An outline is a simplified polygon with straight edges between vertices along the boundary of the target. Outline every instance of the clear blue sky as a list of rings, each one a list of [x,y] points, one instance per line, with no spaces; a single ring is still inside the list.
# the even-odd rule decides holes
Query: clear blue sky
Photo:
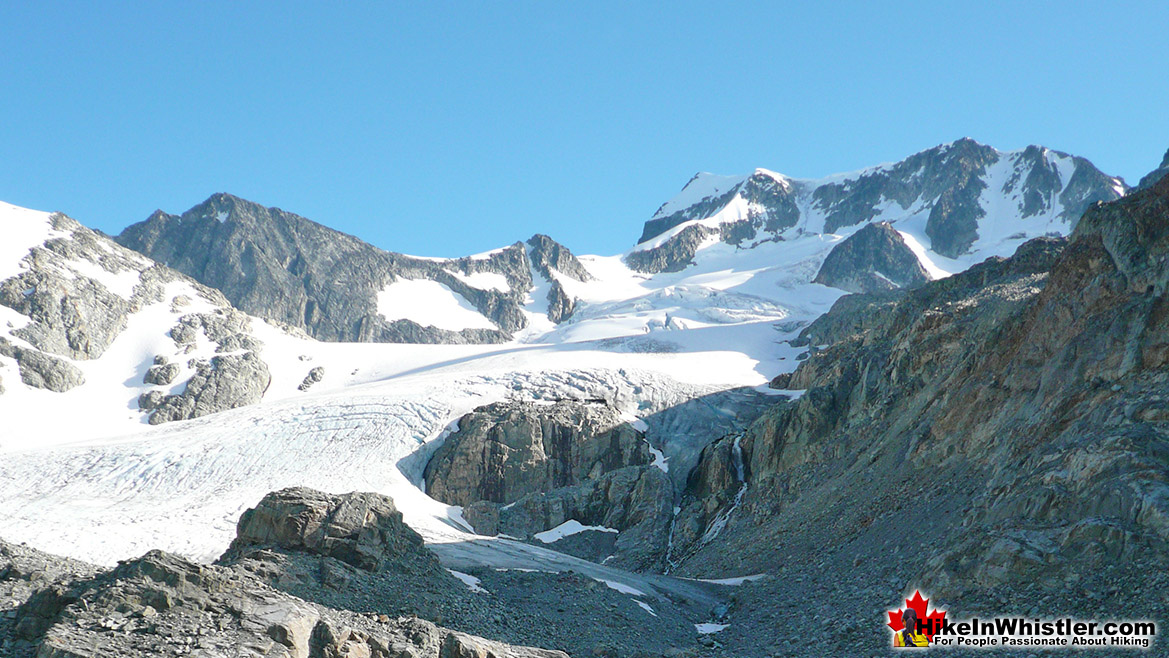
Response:
[[[1105,171],[1133,182],[1158,164],[1168,145],[1169,3],[903,3],[349,2],[12,2],[0,6],[0,201],[65,213],[113,234],[158,208],[178,214],[220,190],[302,214],[391,250],[434,256],[466,255],[545,232],[582,253],[617,253],[634,244],[642,223],[698,170],[732,174],[765,167],[796,176],[819,176],[887,161],[966,135],[1005,150],[1038,143],[1087,157]]]

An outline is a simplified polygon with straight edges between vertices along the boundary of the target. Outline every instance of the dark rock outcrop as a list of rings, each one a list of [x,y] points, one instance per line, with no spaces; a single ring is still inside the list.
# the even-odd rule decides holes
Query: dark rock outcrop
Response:
[[[900,234],[886,221],[867,225],[834,247],[825,260],[813,282],[842,289],[854,293],[870,293],[902,288],[915,288],[929,281],[929,276]]]
[[[702,244],[711,236],[717,234],[717,230],[695,224],[684,228],[664,243],[656,247],[631,252],[625,258],[626,264],[632,269],[645,273],[678,272],[693,263],[693,258]]]
[[[1166,176],[1169,176],[1169,151],[1168,149],[1161,163],[1158,168],[1143,177],[1140,181],[1136,189],[1140,190],[1150,188]]]
[[[665,473],[655,466],[621,468],[577,485],[528,495],[508,505],[480,500],[464,509],[465,517],[479,533],[491,536],[502,534],[529,540],[535,535],[573,520],[585,525],[616,530],[615,534],[597,531],[586,541],[570,541],[563,539],[550,544],[550,548],[616,567],[637,571],[661,571],[664,567],[672,513],[672,487]]]
[[[458,427],[434,454],[424,471],[428,495],[451,504],[466,505],[483,500],[503,504],[512,503],[527,495],[575,485],[627,466],[647,465],[652,461],[649,442],[608,406],[564,401],[549,405],[524,402],[496,403],[479,408],[459,420]]]
[[[309,390],[313,385],[322,381],[325,372],[323,367],[318,366],[312,368],[298,386],[298,390],[303,392]]]

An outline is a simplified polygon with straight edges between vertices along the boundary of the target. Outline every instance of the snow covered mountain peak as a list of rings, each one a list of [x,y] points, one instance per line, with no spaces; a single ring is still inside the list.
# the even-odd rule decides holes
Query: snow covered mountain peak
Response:
[[[675,198],[665,203],[646,224],[637,247],[626,257],[630,267],[643,272],[679,271],[689,266],[698,251],[719,242],[746,249],[777,241],[790,241],[804,235],[849,234],[863,224],[885,220],[913,234],[926,250],[948,260],[1001,255],[1003,240],[1054,233],[1067,234],[1089,204],[1116,199],[1129,189],[1121,179],[1104,175],[1085,159],[1039,146],[1003,152],[966,137],[913,155],[901,161],[817,179],[792,178],[759,168],[749,176],[696,175]]]

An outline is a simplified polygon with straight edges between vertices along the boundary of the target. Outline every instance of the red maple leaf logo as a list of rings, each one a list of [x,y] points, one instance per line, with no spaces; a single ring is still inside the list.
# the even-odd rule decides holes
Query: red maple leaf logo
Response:
[[[934,634],[931,630],[929,622],[933,621],[933,631],[939,630],[941,621],[945,618],[946,612],[937,610],[927,613],[929,605],[929,600],[922,597],[919,591],[915,591],[914,598],[905,600],[906,606],[915,610],[918,620],[923,623],[922,632],[932,643]],[[888,626],[895,632],[900,632],[905,627],[902,618],[905,608],[887,612],[889,619]]]

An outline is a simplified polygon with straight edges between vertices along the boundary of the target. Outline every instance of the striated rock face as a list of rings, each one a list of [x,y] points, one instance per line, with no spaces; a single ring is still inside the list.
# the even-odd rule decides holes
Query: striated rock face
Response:
[[[663,471],[653,466],[621,468],[577,485],[528,495],[508,505],[480,500],[465,508],[464,515],[478,533],[491,536],[501,534],[526,539],[570,521],[576,521],[585,526],[606,528],[617,532],[592,531],[585,541],[564,539],[548,544],[550,548],[616,567],[637,571],[659,571],[663,569],[672,513],[672,491],[670,481]]]
[[[30,588],[21,584],[30,572],[42,574],[15,613],[11,633],[6,633],[6,655],[63,658],[110,656],[249,655],[291,658],[326,656],[365,656],[371,658],[495,656],[502,658],[566,658],[562,652],[510,646],[442,628],[418,618],[360,614],[311,603],[271,588],[241,569],[200,565],[158,550],[106,572],[24,549],[16,555],[16,568],[0,569],[0,587],[20,596]],[[15,550],[0,542],[0,564]]]
[[[331,495],[305,488],[289,488],[266,495],[257,506],[244,512],[237,525],[237,535],[220,562],[231,562],[258,551],[275,549],[294,552],[305,552],[337,559],[358,568],[371,571],[390,570],[439,573],[440,568],[434,555],[425,549],[422,538],[402,521],[402,516],[389,497],[371,493],[353,493],[342,495]]]
[[[116,241],[222,291],[237,308],[254,315],[302,329],[317,339],[333,341],[447,343],[499,343],[510,339],[512,333],[528,325],[522,309],[536,271],[559,288],[548,268],[581,280],[587,274],[570,252],[545,236],[534,236],[527,245],[518,243],[482,256],[445,260],[418,258],[385,251],[294,214],[253,203],[227,194],[217,194],[178,217],[158,211],[145,221],[128,227]],[[390,320],[380,312],[378,296],[388,285],[401,280],[432,280],[466,300],[496,327],[455,330],[420,325],[408,319]],[[498,276],[490,285],[477,282],[476,275]],[[562,320],[572,309],[561,304],[557,310]]]
[[[425,470],[427,492],[439,500],[465,506],[465,517],[479,533],[490,535],[502,534],[527,540],[569,521],[605,529],[554,542],[550,548],[637,571],[664,569],[674,497],[673,487],[665,472],[654,464],[648,441],[607,405],[563,401],[548,405],[518,402],[500,403],[481,407],[459,420],[458,428],[435,453]]]
[[[930,278],[915,255],[898,232],[887,221],[867,225],[834,247],[825,260],[813,282],[842,289],[854,293],[870,293],[902,288],[914,288],[928,282]]]
[[[563,402],[547,405],[510,401],[481,407],[459,420],[459,427],[435,453],[425,470],[426,489],[429,495],[450,504],[465,505],[482,500],[503,504],[514,502],[527,495],[578,484],[622,467],[648,464],[652,461],[649,443],[614,410],[604,405]]]
[[[786,536],[786,546],[833,546],[860,561],[870,560],[897,582],[919,582],[949,596],[1036,587],[1076,599],[1079,584],[1115,577],[1133,601],[1160,600],[1132,575],[1166,569],[1169,549],[1169,415],[1165,415],[1163,387],[1169,380],[1169,328],[1164,292],[1169,284],[1169,181],[1111,203],[1095,205],[1081,219],[1070,241],[1030,241],[1010,260],[992,260],[900,296],[867,304],[843,303],[803,332],[808,341],[829,346],[812,354],[783,384],[785,388],[806,390],[798,400],[781,403],[757,421],[741,438],[747,491],[720,535],[688,559],[690,566],[709,564],[732,551],[760,568],[769,543]],[[726,508],[727,479],[719,450],[712,450],[698,471],[691,493]],[[903,555],[890,565],[889,551]]]

